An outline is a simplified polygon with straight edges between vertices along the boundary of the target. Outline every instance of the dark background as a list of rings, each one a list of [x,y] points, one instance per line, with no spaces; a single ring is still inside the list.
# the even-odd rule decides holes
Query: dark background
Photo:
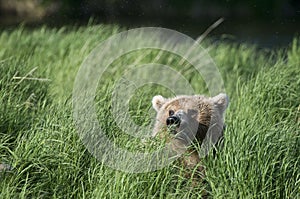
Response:
[[[124,27],[130,28],[146,26],[156,26],[174,29],[189,35],[195,38],[205,31],[207,27],[221,17],[226,20],[210,34],[210,36],[231,38],[236,41],[254,43],[262,47],[273,48],[287,45],[291,42],[293,37],[298,36],[300,31],[300,0],[185,0],[97,0],[0,0],[0,25],[2,29],[17,26],[21,23],[29,27],[34,27],[44,24],[51,26],[76,25],[86,25],[91,18],[95,23],[118,24]]]

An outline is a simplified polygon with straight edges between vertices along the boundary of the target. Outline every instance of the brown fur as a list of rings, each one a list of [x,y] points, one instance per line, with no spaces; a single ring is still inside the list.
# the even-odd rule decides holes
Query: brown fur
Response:
[[[166,121],[169,116],[170,109],[176,113],[180,111],[184,113],[188,119],[188,126],[192,128],[191,132],[197,131],[195,133],[193,142],[201,144],[201,143],[205,138],[209,128],[212,133],[211,139],[215,144],[223,135],[224,113],[228,105],[228,98],[226,94],[220,94],[214,97],[206,97],[202,95],[186,96],[180,96],[168,99],[161,96],[155,96],[152,101],[153,107],[157,112],[156,122],[153,131],[152,136],[165,137],[169,135],[167,130]],[[201,160],[198,151],[184,140],[173,138],[168,139],[172,144],[172,149],[180,154],[185,153],[180,160],[187,169],[191,171],[197,166],[197,170],[204,175],[204,168],[199,164]],[[181,128],[181,124],[176,130],[178,134]],[[187,129],[185,132],[189,133]],[[186,136],[190,138],[190,135]]]

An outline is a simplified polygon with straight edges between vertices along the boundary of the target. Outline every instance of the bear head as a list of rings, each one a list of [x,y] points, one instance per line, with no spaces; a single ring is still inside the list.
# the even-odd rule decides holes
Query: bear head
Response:
[[[214,97],[208,97],[201,95],[184,95],[171,98],[165,98],[160,95],[154,96],[152,100],[152,107],[156,110],[157,114],[152,136],[162,135],[173,134],[175,138],[181,139],[185,145],[190,143],[194,140],[202,142],[209,130],[210,134],[210,139],[215,143],[223,136],[224,120],[224,114],[229,102],[228,96],[222,93]]]

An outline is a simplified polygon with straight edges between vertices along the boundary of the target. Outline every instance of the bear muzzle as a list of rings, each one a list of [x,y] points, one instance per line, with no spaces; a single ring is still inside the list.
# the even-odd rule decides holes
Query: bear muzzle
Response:
[[[166,120],[166,124],[168,128],[173,134],[177,134],[179,130],[180,127],[184,128],[184,127],[189,125],[190,124],[189,121],[190,121],[188,116],[183,110],[179,110],[173,115],[169,116]]]
[[[166,121],[167,126],[174,126],[178,127],[179,126],[181,121],[179,116],[175,115],[168,117]]]

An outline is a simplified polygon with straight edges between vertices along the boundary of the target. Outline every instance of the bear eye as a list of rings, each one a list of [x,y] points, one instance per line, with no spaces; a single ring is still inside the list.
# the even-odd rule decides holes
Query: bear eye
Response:
[[[174,115],[174,111],[173,110],[169,110],[169,116],[170,116]]]

